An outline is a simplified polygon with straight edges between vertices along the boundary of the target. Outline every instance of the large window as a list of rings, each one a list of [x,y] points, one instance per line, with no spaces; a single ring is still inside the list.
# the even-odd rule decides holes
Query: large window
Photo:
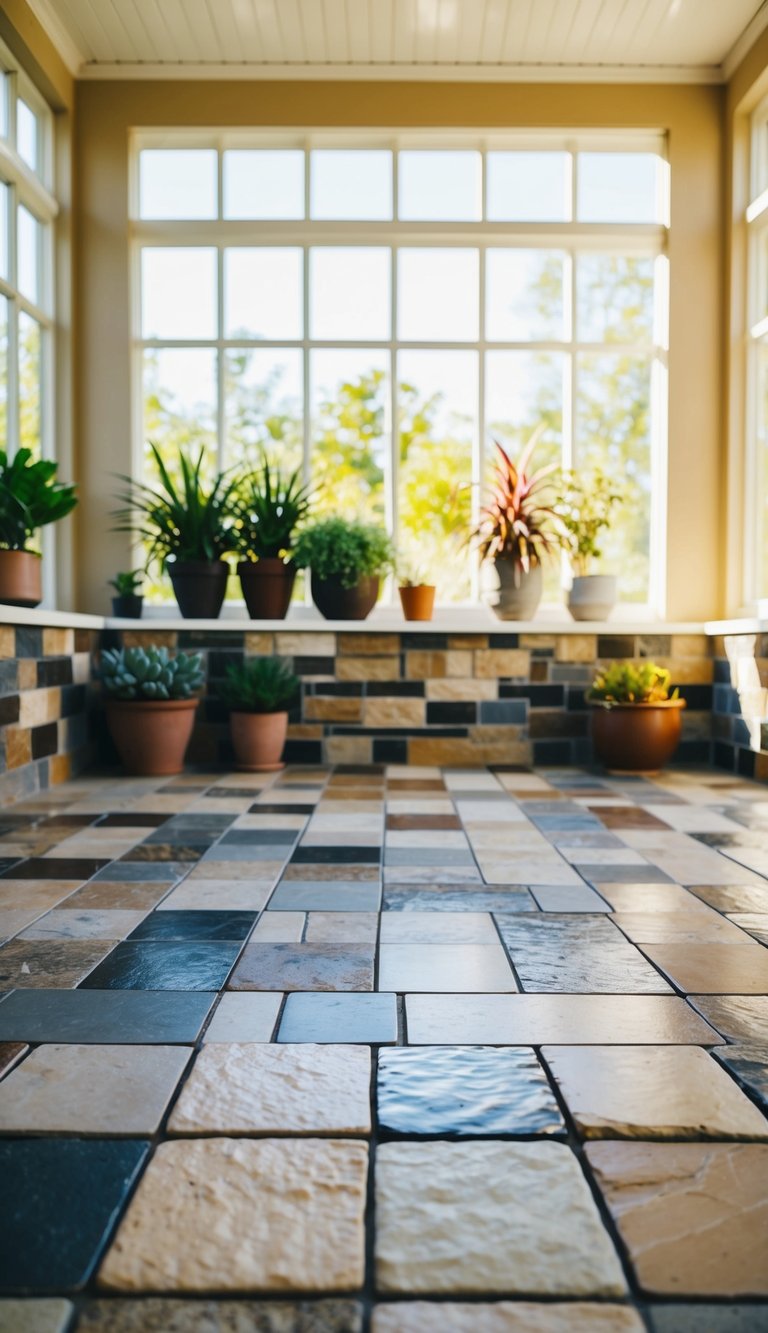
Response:
[[[607,469],[627,499],[605,546],[605,557],[620,574],[624,601],[658,604],[664,562],[653,498],[661,495],[666,409],[666,165],[659,137],[434,137],[366,135],[363,142],[331,136],[209,139],[156,134],[136,140],[134,213],[137,379],[143,388],[137,417],[136,468],[151,476],[145,441],[152,440],[171,458],[178,444],[204,446],[212,468],[251,458],[260,446],[289,465],[302,465],[319,488],[319,507],[387,523],[403,560],[437,579],[444,602],[477,597],[478,573],[461,540],[477,508],[494,438],[516,453],[543,421],[540,454],[571,467]]]

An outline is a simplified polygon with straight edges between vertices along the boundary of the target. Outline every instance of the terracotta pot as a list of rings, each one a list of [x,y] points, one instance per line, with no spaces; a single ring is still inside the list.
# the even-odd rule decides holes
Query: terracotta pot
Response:
[[[567,599],[568,608],[573,618],[578,621],[602,621],[608,619],[616,603],[618,592],[618,578],[613,575],[587,575],[574,577]]]
[[[364,620],[375,606],[378,596],[380,579],[374,576],[362,578],[357,584],[350,588],[345,588],[335,579],[320,580],[310,571],[310,587],[313,601],[324,617],[331,620]]]
[[[224,560],[212,561],[174,561],[167,566],[175,596],[183,618],[218,619],[224,598],[230,569]]]
[[[112,599],[112,617],[119,618],[140,619],[142,615],[143,601],[143,596],[138,594],[115,595]]]
[[[399,593],[405,620],[412,621],[431,621],[433,613],[436,588],[431,585],[409,585],[399,587]]]
[[[494,562],[499,581],[497,601],[492,609],[499,618],[507,620],[529,620],[533,618],[540,602],[543,590],[543,574],[541,565],[533,565],[527,573],[521,566],[511,559],[499,558]]]
[[[281,760],[287,734],[288,712],[254,713],[234,712],[230,713],[230,731],[236,759],[236,768],[243,771],[264,772],[274,771],[285,767]]]
[[[177,774],[183,770],[185,753],[193,730],[198,698],[179,700],[123,700],[108,699],[105,704],[107,723],[124,767],[129,773],[144,776],[163,776]]]
[[[31,552],[14,550],[0,550],[0,603],[16,606],[27,607],[36,607],[42,601],[42,560],[40,556]]]
[[[659,771],[674,753],[680,740],[682,716],[685,700],[678,699],[655,703],[614,704],[607,707],[598,703],[592,705],[592,736],[596,756],[611,772],[631,774],[651,774]]]
[[[296,575],[296,567],[278,558],[262,558],[257,561],[242,561],[236,566],[247,610],[251,619],[284,619],[288,610]]]

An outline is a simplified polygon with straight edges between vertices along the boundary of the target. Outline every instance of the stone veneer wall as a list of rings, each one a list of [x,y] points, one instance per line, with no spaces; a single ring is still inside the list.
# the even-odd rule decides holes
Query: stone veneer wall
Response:
[[[259,633],[223,627],[219,630],[110,630],[104,641],[202,651],[207,659],[208,696],[203,700],[188,757],[192,763],[215,764],[231,760],[226,712],[216,698],[216,685],[228,664],[248,655],[276,653],[291,658],[302,683],[300,700],[291,717],[286,760],[303,763],[397,763],[461,765],[506,763],[566,765],[590,761],[589,714],[583,694],[599,664],[617,658],[650,657],[671,669],[674,682],[688,701],[678,759],[689,762],[711,760],[712,659],[705,635],[629,635],[488,633],[283,631]]]
[[[0,625],[0,806],[65,780],[83,769],[94,757],[88,713],[88,700],[92,658],[98,646],[98,631],[19,625]]]
[[[768,634],[753,633],[712,638],[714,678],[712,720],[713,760],[715,764],[739,775],[764,781],[768,780],[768,652]]]

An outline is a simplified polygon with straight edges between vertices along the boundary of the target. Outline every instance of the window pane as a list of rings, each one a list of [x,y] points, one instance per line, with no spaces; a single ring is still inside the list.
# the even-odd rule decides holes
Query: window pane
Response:
[[[22,160],[34,171],[38,171],[38,120],[35,114],[25,101],[19,97],[16,105],[17,123],[17,151]]]
[[[625,498],[611,527],[601,541],[604,571],[618,573],[620,577],[620,597],[626,601],[644,601],[648,597],[651,482],[651,427],[650,360],[608,352],[580,355],[577,366],[576,432],[574,444],[574,462],[579,471],[601,468],[609,474],[615,487]]]
[[[482,207],[481,155],[474,151],[419,151],[402,151],[399,156],[399,217],[406,220],[480,220]]]
[[[488,339],[506,341],[561,340],[566,336],[563,295],[565,255],[561,252],[529,249],[488,249],[486,257],[486,318]]]
[[[492,221],[528,221],[555,222],[571,220],[571,190],[570,155],[563,152],[519,152],[489,152],[486,159],[487,181],[487,218]]]
[[[392,154],[386,150],[316,150],[311,153],[310,172],[310,214],[313,219],[383,220],[392,218]]]
[[[303,328],[303,255],[299,248],[234,248],[225,251],[225,337],[233,338],[301,339]]]
[[[643,153],[602,152],[598,153],[579,153],[578,158],[578,217],[580,221],[649,223],[661,221],[659,197],[661,159],[655,154]]]
[[[228,219],[300,219],[304,218],[304,153],[299,150],[248,150],[225,150],[223,159],[224,217]]]
[[[457,601],[470,595],[471,559],[462,543],[469,526],[471,503],[472,455],[477,433],[478,357],[474,351],[403,351],[398,358],[398,416],[399,438],[398,498],[398,554],[405,576],[437,584],[439,600]]]
[[[140,217],[156,219],[211,219],[217,217],[217,154],[215,150],[201,149],[153,149],[140,152]]]
[[[9,191],[6,185],[0,184],[0,277],[8,279],[8,211]]]
[[[310,250],[310,336],[317,339],[330,340],[389,340],[391,324],[390,295],[390,274],[391,252],[385,248],[340,248],[318,247]]]
[[[5,297],[0,296],[0,435],[0,448],[7,449],[8,441],[8,336],[9,332],[8,317],[9,303]]]
[[[383,523],[385,510],[384,476],[389,445],[388,405],[389,391],[388,355],[382,350],[355,349],[351,350],[318,350],[311,354],[312,443],[311,470],[313,484],[322,487],[317,497],[316,508],[320,513]]]
[[[212,248],[163,248],[143,248],[142,255],[142,331],[144,337],[170,339],[215,338],[217,329],[216,270],[216,251]]]
[[[0,137],[7,138],[9,125],[8,122],[8,96],[9,82],[8,77],[5,73],[0,71]]]
[[[582,341],[630,342],[651,340],[653,332],[654,296],[653,286],[654,262],[652,258],[623,256],[610,254],[587,254],[577,257],[577,337]]]
[[[39,268],[40,264],[40,225],[35,217],[21,205],[17,212],[17,258],[18,272],[17,277],[19,292],[36,305],[40,298]]]
[[[225,354],[225,414],[226,420],[225,467],[244,462],[254,465],[261,449],[285,472],[300,467],[303,454],[303,413],[302,354],[299,349],[230,349]]]
[[[19,388],[19,446],[31,449],[34,454],[39,455],[41,450],[42,353],[40,325],[24,312],[20,312],[18,322]]]
[[[479,257],[477,249],[400,249],[398,256],[398,337],[408,341],[472,341],[477,339],[479,330]]]

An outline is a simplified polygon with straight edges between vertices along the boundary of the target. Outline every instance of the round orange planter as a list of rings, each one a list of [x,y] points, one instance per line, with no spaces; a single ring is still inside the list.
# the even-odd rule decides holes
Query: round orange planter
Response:
[[[286,712],[254,713],[234,712],[230,713],[230,731],[238,769],[243,771],[264,772],[275,771],[283,768],[282,756],[287,734],[288,716]]]
[[[433,614],[436,589],[433,585],[408,585],[399,587],[399,592],[404,618],[410,621],[431,621]]]
[[[596,703],[592,705],[592,735],[596,757],[612,772],[628,774],[651,774],[659,771],[672,757],[680,740],[684,698],[656,703],[635,703],[603,705]]]
[[[129,773],[144,776],[169,776],[183,771],[185,754],[193,730],[198,698],[182,700],[107,700],[105,706],[108,726],[123,765]]]
[[[25,607],[35,607],[42,601],[42,558],[33,552],[14,550],[0,550],[0,603],[10,605]]]

